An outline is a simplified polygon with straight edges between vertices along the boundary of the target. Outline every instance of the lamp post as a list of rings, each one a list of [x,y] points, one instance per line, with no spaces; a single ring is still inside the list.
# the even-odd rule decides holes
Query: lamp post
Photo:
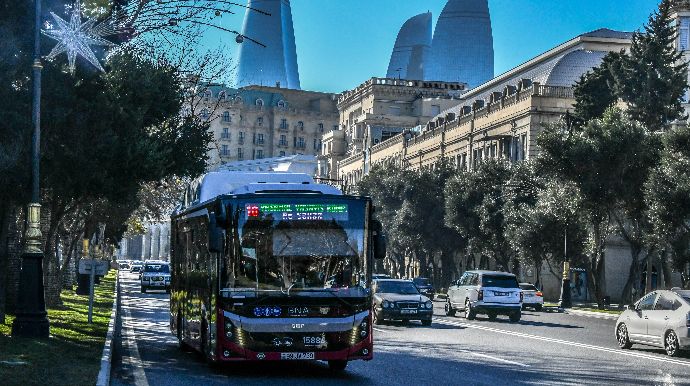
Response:
[[[572,307],[571,295],[570,282],[570,270],[568,254],[567,245],[567,236],[568,228],[566,224],[565,231],[565,243],[564,252],[565,256],[564,267],[561,292],[558,307],[561,308],[568,308]]]
[[[40,45],[41,21],[41,0],[35,0],[35,17],[34,46],[35,56],[33,64],[33,122],[32,161],[32,188],[31,201],[27,209],[27,224],[25,248],[22,253],[22,263],[20,275],[16,315],[12,328],[12,335],[17,337],[38,338],[48,338],[50,328],[45,307],[45,299],[43,279],[43,253],[41,249],[40,210],[39,177],[40,129],[41,69],[42,71]]]

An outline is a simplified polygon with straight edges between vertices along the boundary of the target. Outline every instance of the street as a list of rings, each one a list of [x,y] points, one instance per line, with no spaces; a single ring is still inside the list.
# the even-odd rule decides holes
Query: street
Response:
[[[659,349],[635,345],[631,350],[620,350],[614,337],[614,320],[563,313],[525,311],[520,323],[511,323],[504,316],[493,322],[481,315],[473,321],[443,315],[443,300],[435,300],[434,319],[432,327],[423,327],[417,322],[389,322],[374,327],[375,357],[371,362],[352,361],[344,372],[332,372],[324,362],[239,363],[211,370],[197,354],[181,351],[169,330],[168,296],[162,290],[141,295],[136,274],[121,271],[122,293],[122,337],[115,350],[111,385],[159,386],[164,385],[256,385],[269,383],[275,385],[479,385],[566,385],[581,384],[642,385],[690,385],[690,353],[684,353],[678,358],[669,358]]]

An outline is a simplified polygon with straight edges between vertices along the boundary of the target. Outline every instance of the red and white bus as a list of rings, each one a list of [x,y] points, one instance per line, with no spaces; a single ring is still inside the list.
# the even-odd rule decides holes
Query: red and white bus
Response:
[[[371,360],[373,353],[371,317],[372,296],[370,288],[373,258],[385,256],[385,237],[380,232],[380,223],[372,220],[373,206],[370,198],[343,195],[333,187],[317,184],[307,175],[277,172],[254,173],[221,171],[207,174],[191,184],[181,206],[172,217],[171,242],[171,275],[170,328],[182,347],[197,350],[211,363],[238,361],[322,360],[333,369],[343,370],[350,360]]]

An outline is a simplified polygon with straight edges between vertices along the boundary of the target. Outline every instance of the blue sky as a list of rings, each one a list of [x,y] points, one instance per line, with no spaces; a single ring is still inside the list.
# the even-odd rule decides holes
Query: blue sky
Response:
[[[397,33],[406,20],[415,15],[429,11],[433,13],[434,25],[447,0],[291,0],[302,89],[306,90],[337,93],[355,88],[369,78],[385,76]],[[658,0],[490,0],[495,56],[495,76],[503,73],[558,45],[586,32],[601,28],[628,31],[640,30],[657,6]],[[233,35],[215,30],[208,32],[205,41],[206,47],[213,48],[223,41],[235,55],[237,46]],[[221,26],[240,31],[244,16],[244,8],[234,7],[237,15],[223,16]]]

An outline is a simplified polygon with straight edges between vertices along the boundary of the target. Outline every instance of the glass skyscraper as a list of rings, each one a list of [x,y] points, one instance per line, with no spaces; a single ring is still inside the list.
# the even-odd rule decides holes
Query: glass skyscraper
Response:
[[[430,61],[426,66],[424,73],[424,79],[429,81],[464,82],[469,84],[470,90],[494,78],[494,56],[492,31],[488,0],[450,0],[444,8],[437,23],[433,38]]]
[[[424,80],[424,69],[429,60],[431,52],[432,36],[432,14],[429,12],[418,15],[408,20],[403,26],[399,32],[391,58],[387,74],[387,78],[398,78],[410,80]]]
[[[271,15],[262,14],[251,9],[247,9],[242,30],[242,34],[265,45],[265,48],[246,39],[239,47],[236,80],[237,87],[252,85],[275,86],[279,83],[281,87],[301,90],[299,77],[294,30],[290,4],[290,0],[249,0],[247,6]]]

